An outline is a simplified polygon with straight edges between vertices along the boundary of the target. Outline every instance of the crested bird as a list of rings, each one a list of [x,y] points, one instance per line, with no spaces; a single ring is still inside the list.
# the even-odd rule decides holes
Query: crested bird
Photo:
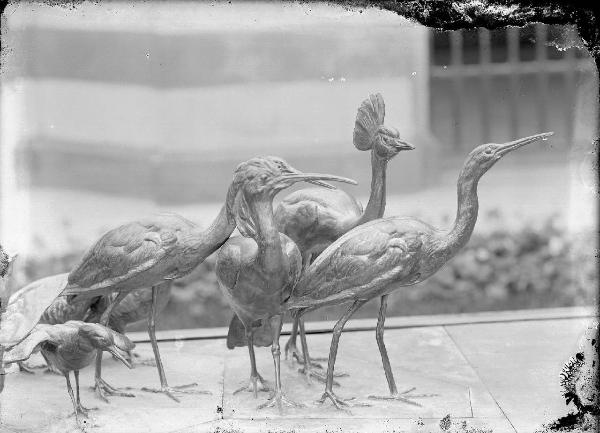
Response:
[[[473,231],[477,219],[478,209],[477,186],[480,179],[494,164],[507,154],[527,144],[540,140],[547,140],[553,133],[549,132],[534,135],[502,144],[484,144],[476,147],[467,157],[457,181],[458,207],[455,222],[449,230],[440,230],[418,219],[409,217],[390,217],[377,219],[352,229],[324,250],[306,270],[287,301],[287,308],[297,311],[298,315],[328,305],[352,302],[349,308],[336,323],[331,341],[325,390],[319,402],[323,403],[328,397],[338,410],[349,404],[334,394],[332,389],[334,368],[340,336],[346,322],[361,306],[374,297],[381,297],[381,302],[376,331],[376,337],[390,394],[382,397],[369,396],[374,399],[392,399],[418,405],[410,399],[426,395],[410,395],[414,388],[398,393],[384,342],[384,325],[388,294],[397,288],[416,284],[433,275],[467,243]]]
[[[87,413],[90,409],[83,407],[80,400],[79,385],[79,370],[91,364],[95,357],[97,351],[109,351],[131,369],[131,365],[124,355],[134,347],[133,343],[126,337],[101,325],[79,321],[69,321],[63,324],[52,325],[44,324],[37,324],[26,338],[6,352],[4,362],[7,364],[26,360],[35,351],[39,349],[52,366],[63,374],[66,380],[68,392],[73,404],[76,420],[79,426],[83,428],[79,415],[87,417]],[[70,371],[74,372],[76,388],[76,396],[74,395],[70,380]]]
[[[100,319],[100,323],[104,325],[108,323],[112,311],[130,291],[142,288],[151,288],[154,296],[149,316],[149,330],[161,385],[159,389],[143,388],[144,391],[161,392],[178,402],[175,392],[187,393],[200,392],[188,389],[195,384],[172,387],[168,385],[154,333],[154,323],[157,311],[158,287],[161,283],[183,277],[189,273],[220,247],[229,237],[235,228],[235,221],[231,213],[234,199],[243,177],[229,186],[225,203],[217,217],[207,229],[201,230],[197,225],[183,217],[175,214],[164,214],[124,224],[104,234],[85,254],[68,276],[68,284],[60,295],[68,297],[69,302],[77,302],[77,298],[111,294],[117,292],[116,298],[112,300]],[[95,387],[97,395],[106,402],[106,394],[125,396],[132,395],[120,391],[107,383],[101,378],[101,353],[99,353],[96,362]]]
[[[216,272],[220,289],[244,327],[251,364],[250,389],[257,395],[257,381],[264,387],[268,387],[257,371],[254,354],[253,327],[267,325],[272,332],[271,347],[275,372],[275,389],[266,403],[258,408],[277,406],[281,412],[282,405],[301,406],[285,396],[281,390],[279,337],[284,313],[283,302],[289,295],[300,274],[301,268],[301,254],[294,242],[276,229],[273,213],[273,199],[278,192],[300,181],[306,181],[332,187],[321,182],[327,180],[355,183],[351,180],[331,175],[301,173],[282,160],[268,162],[269,170],[257,170],[265,161],[261,158],[255,158],[238,167],[236,175],[245,177],[245,182],[238,194],[234,211],[238,229],[242,235],[232,237],[222,246],[217,255]]]
[[[285,234],[296,243],[302,254],[303,269],[328,246],[346,232],[364,223],[383,216],[386,202],[386,171],[388,162],[403,150],[411,150],[415,147],[401,139],[398,130],[384,125],[385,111],[385,103],[381,94],[375,94],[364,100],[358,110],[353,133],[353,144],[360,151],[370,151],[372,175],[370,196],[364,211],[359,201],[344,191],[319,188],[306,188],[293,192],[285,197],[278,206],[275,213],[275,220],[279,231]],[[303,361],[299,361],[300,356],[296,344],[297,331],[300,326],[303,352],[306,345],[303,321],[295,317],[293,321],[292,333],[285,347],[286,358],[289,351],[299,362],[304,364],[303,372],[309,377],[314,376],[321,381],[325,377],[311,369],[312,361],[306,352]]]

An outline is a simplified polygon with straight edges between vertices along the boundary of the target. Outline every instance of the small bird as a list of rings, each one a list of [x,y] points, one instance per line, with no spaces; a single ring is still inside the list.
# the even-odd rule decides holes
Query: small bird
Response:
[[[352,180],[331,175],[301,173],[281,159],[254,158],[237,168],[236,175],[246,179],[236,198],[234,213],[241,236],[235,236],[228,239],[218,252],[216,270],[219,287],[244,327],[251,364],[250,390],[257,394],[257,382],[260,381],[263,388],[269,388],[257,372],[253,344],[253,328],[268,324],[272,332],[272,353],[275,370],[275,389],[268,401],[258,408],[277,406],[281,412],[282,405],[301,406],[285,396],[281,388],[279,339],[284,312],[283,302],[289,295],[300,274],[301,268],[301,253],[292,240],[277,230],[274,221],[272,201],[278,192],[300,181],[318,182],[325,187],[322,180],[332,180],[355,184]]]
[[[134,345],[128,338],[102,325],[77,321],[69,321],[63,324],[52,325],[44,324],[36,325],[26,338],[5,353],[4,363],[8,364],[26,360],[30,355],[39,349],[52,366],[63,374],[66,380],[67,389],[73,405],[77,424],[83,429],[85,421],[80,420],[80,415],[86,417],[89,410],[81,405],[79,389],[79,371],[93,362],[97,351],[108,351],[131,369],[131,365],[126,357],[128,352],[133,349]],[[74,372],[76,388],[76,398],[73,392],[70,380],[70,371]]]
[[[285,197],[278,206],[275,213],[275,220],[279,231],[285,234],[296,243],[302,253],[303,270],[329,245],[349,230],[364,223],[383,216],[386,202],[386,172],[388,162],[401,151],[414,149],[413,145],[401,139],[398,131],[383,124],[385,116],[385,103],[381,94],[375,94],[364,100],[358,110],[354,126],[353,143],[358,150],[370,151],[372,173],[370,197],[364,212],[362,206],[353,196],[344,191],[319,188],[306,188],[293,192]],[[299,326],[303,347],[307,346],[305,341],[303,320],[294,318],[291,336],[285,346],[286,358],[289,352],[299,363],[304,364],[302,371],[307,377],[313,376],[320,380],[324,380],[325,376],[314,371],[311,366],[321,367],[305,353],[304,361],[300,361],[300,353],[296,345],[297,330]]]
[[[166,281],[171,281],[187,275],[210,255],[223,245],[235,228],[235,221],[231,212],[237,192],[244,181],[243,177],[238,177],[229,187],[225,203],[217,217],[207,229],[203,230],[192,222],[176,214],[164,214],[128,223],[111,230],[101,237],[85,254],[68,276],[68,284],[60,295],[67,296],[70,303],[86,297],[110,294],[116,292],[116,296],[104,312],[100,320],[100,324],[108,324],[112,311],[131,291],[143,288],[151,288],[153,295],[153,301],[149,316],[149,330],[161,384],[159,389],[143,388],[144,391],[163,393],[178,402],[175,393],[206,393],[202,391],[194,391],[189,389],[193,384],[171,387],[167,382],[154,332],[154,323],[157,312],[158,286]],[[106,394],[125,396],[129,396],[105,382],[101,377],[101,352],[96,361],[95,389],[98,396],[107,402]]]
[[[57,297],[44,311],[37,324],[47,324],[51,325],[64,323],[71,320],[83,320],[92,306],[100,301],[100,297],[88,298],[85,301],[71,304],[70,305],[64,297]],[[20,298],[27,296],[30,304],[34,301],[45,305],[45,300],[42,292],[49,290],[53,292],[57,291],[56,287],[64,287],[68,274],[64,273],[37,280],[27,285],[12,295],[9,300],[9,304],[16,304]],[[24,372],[29,373],[34,372],[22,362],[19,362],[19,369]],[[47,361],[48,371],[53,372],[51,365]],[[43,307],[37,306],[33,309],[38,310]]]
[[[477,219],[478,209],[477,186],[480,179],[494,164],[507,154],[527,144],[550,137],[554,133],[542,133],[503,144],[486,144],[476,147],[468,156],[458,178],[458,209],[454,224],[450,230],[439,230],[415,218],[405,217],[392,217],[377,219],[352,229],[333,243],[306,269],[287,303],[287,308],[296,310],[298,315],[328,305],[353,302],[335,325],[330,350],[325,391],[319,402],[323,403],[328,397],[338,409],[349,404],[334,394],[332,389],[334,368],[339,340],[345,323],[361,306],[374,297],[381,297],[381,304],[376,331],[376,337],[389,389],[390,395],[381,397],[371,396],[376,399],[392,399],[418,405],[410,399],[426,395],[410,395],[411,390],[398,393],[383,338],[385,317],[388,295],[394,290],[421,282],[435,273],[467,243],[473,231]]]

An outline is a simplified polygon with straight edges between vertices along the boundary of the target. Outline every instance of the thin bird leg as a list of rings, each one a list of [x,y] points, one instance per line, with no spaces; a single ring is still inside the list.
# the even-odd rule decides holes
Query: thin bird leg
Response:
[[[249,352],[251,367],[250,383],[234,391],[233,394],[236,394],[244,390],[249,391],[254,393],[254,398],[258,398],[258,391],[271,391],[272,389],[268,382],[259,374],[257,370],[256,363],[255,354],[253,344],[253,336],[254,332],[251,328],[249,331],[246,327],[246,334],[247,344]],[[260,387],[258,387],[258,383],[260,383]]]
[[[98,408],[86,408],[81,404],[80,399],[80,395],[79,374],[79,370],[75,370],[74,373],[75,380],[76,386],[76,393],[77,411],[87,416],[87,412],[91,410],[95,410]]]
[[[101,378],[101,369],[103,352],[99,349],[96,356],[95,373],[95,384],[93,388],[97,396],[102,400],[107,403],[109,402],[106,395],[120,396],[125,397],[135,397],[135,395],[130,393],[124,392],[112,386]],[[127,295],[127,291],[120,291],[114,301],[109,304],[107,308],[103,313],[100,320],[100,324],[107,326],[109,321],[111,312]]]
[[[303,368],[299,369],[298,372],[304,374],[309,384],[311,383],[311,377],[315,378],[322,383],[326,383],[326,374],[319,372],[317,372],[313,369],[316,365],[310,361],[310,358],[306,338],[304,327],[304,321],[301,317],[299,321],[300,331],[300,335],[303,353],[304,357],[303,364]],[[334,374],[334,377],[349,376],[345,373],[340,373],[338,374]],[[334,380],[332,385],[339,386],[339,383]],[[318,368],[322,368],[319,364]]]
[[[344,326],[347,321],[360,307],[366,303],[366,300],[359,299],[355,301],[338,321],[333,330],[333,335],[330,349],[326,384],[325,391],[321,398],[318,401],[318,403],[324,403],[325,399],[329,398],[337,409],[344,410],[343,406],[350,406],[347,402],[355,398],[345,399],[340,398],[334,394],[332,389],[333,385],[333,379],[334,369],[339,341]],[[359,404],[362,406],[369,406],[366,404]]]
[[[282,325],[283,315],[278,315],[271,318],[272,324],[272,329],[274,330],[273,341],[271,349],[274,362],[275,372],[275,389],[268,400],[257,408],[260,409],[277,406],[281,415],[283,411],[282,405],[284,404],[291,407],[304,407],[304,405],[295,402],[286,397],[282,391],[280,372],[280,350],[279,341]]]
[[[80,413],[78,409],[73,391],[70,380],[69,376],[69,372],[65,372],[64,375],[66,380],[67,388],[70,398],[71,398],[74,410],[74,414],[78,425],[84,432],[85,422],[84,420],[82,425],[79,415]]]
[[[199,385],[194,383],[172,387],[168,385],[161,358],[155,333],[155,321],[157,305],[158,286],[152,286],[152,299],[151,310],[148,321],[148,332],[150,337],[158,371],[161,386],[159,389],[155,388],[142,387],[142,391],[157,393],[163,393],[175,401],[180,403],[180,400],[173,394],[177,392],[184,394],[212,394],[208,391],[192,390],[186,388],[194,387]]]
[[[377,396],[371,395],[368,399],[391,400],[397,400],[409,404],[421,407],[421,405],[411,400],[411,398],[421,398],[434,396],[437,394],[427,394],[415,395],[409,394],[417,388],[414,387],[399,393],[397,389],[384,340],[384,327],[386,315],[387,303],[388,294],[381,296],[381,303],[376,331],[376,339],[380,352],[384,370],[390,393],[390,395],[384,396]]]

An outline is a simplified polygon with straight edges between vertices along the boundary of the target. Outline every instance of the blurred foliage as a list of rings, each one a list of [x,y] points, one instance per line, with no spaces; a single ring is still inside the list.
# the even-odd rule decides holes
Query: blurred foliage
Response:
[[[597,298],[598,275],[597,264],[597,233],[574,236],[568,234],[557,217],[550,217],[541,224],[524,223],[521,227],[510,227],[499,212],[495,211],[480,217],[492,220],[491,229],[484,233],[475,232],[467,246],[434,276],[417,285],[400,289],[392,294],[388,302],[388,316],[430,314],[447,314],[482,311],[593,305]],[[220,292],[214,271],[216,259],[213,255],[186,277],[175,282],[172,299],[158,320],[157,327],[163,329],[220,326],[228,326],[232,313]],[[77,246],[67,255],[27,259],[15,277],[16,288],[43,276],[69,271],[82,255],[84,248]],[[322,308],[308,315],[309,320],[333,320],[338,318],[347,306]],[[353,316],[376,318],[379,307],[378,299],[374,299]],[[145,330],[145,323],[140,323],[130,329]]]

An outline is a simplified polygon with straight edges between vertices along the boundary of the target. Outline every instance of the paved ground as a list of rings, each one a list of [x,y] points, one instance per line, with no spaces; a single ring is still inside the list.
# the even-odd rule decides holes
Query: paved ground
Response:
[[[183,395],[180,405],[161,395],[137,391],[135,398],[112,398],[110,405],[98,402],[89,388],[93,375],[93,368],[82,371],[82,398],[84,405],[100,407],[93,413],[91,432],[176,432],[301,431],[322,432],[375,431],[440,432],[439,420],[449,414],[455,422],[466,421],[468,426],[484,427],[499,432],[532,432],[543,423],[568,413],[557,382],[563,362],[574,353],[578,339],[591,319],[579,309],[563,309],[561,314],[534,313],[528,317],[521,311],[512,318],[504,313],[479,315],[475,321],[464,318],[427,322],[419,318],[411,328],[406,318],[391,322],[386,335],[387,348],[400,390],[416,387],[415,393],[433,393],[437,396],[419,399],[420,407],[396,401],[374,401],[367,398],[371,394],[386,395],[387,389],[373,330],[365,330],[366,321],[348,322],[352,327],[341,338],[336,370],[351,375],[338,379],[341,385],[336,392],[343,397],[356,396],[359,403],[369,403],[371,407],[352,407],[351,414],[334,409],[330,403],[319,405],[315,403],[322,393],[323,385],[315,382],[308,384],[290,361],[281,362],[284,389],[289,397],[306,405],[299,409],[286,408],[281,416],[276,409],[255,409],[268,395],[260,392],[257,400],[248,392],[232,393],[248,380],[249,370],[246,349],[226,350],[223,339],[185,340],[177,339],[160,343],[169,383],[175,385],[196,381],[211,394]],[[16,373],[7,377],[5,390],[1,396],[3,430],[23,432],[55,432],[74,431],[74,418],[69,416],[72,410],[63,377],[38,373],[34,376]],[[143,364],[130,371],[107,356],[104,365],[105,378],[111,383],[136,388],[156,385],[158,381],[155,369]],[[313,356],[326,356],[331,334],[310,334],[309,339]],[[257,348],[259,371],[272,382],[272,359],[269,349]],[[144,358],[152,355],[150,344],[139,342],[137,350]]]

